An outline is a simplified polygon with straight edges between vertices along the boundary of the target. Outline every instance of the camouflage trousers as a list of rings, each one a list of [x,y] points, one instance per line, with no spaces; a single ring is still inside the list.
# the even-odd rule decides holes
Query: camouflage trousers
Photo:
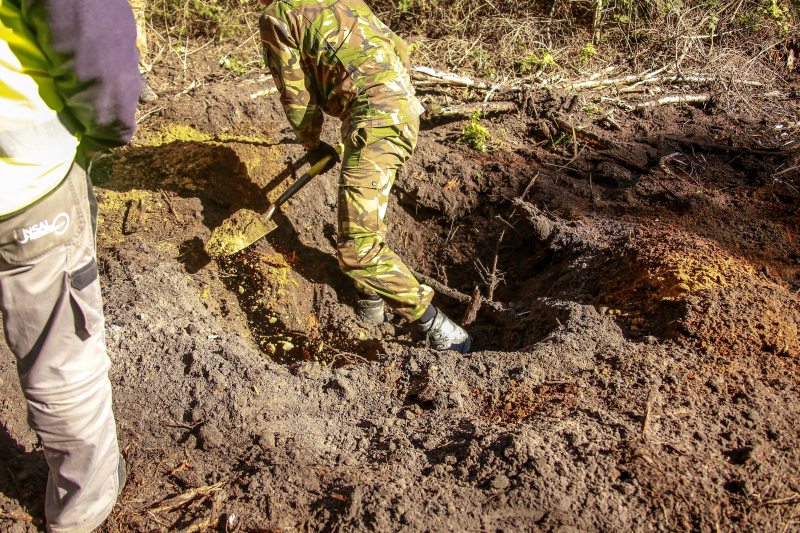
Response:
[[[419,118],[407,123],[390,127],[357,129],[345,138],[338,201],[338,261],[343,272],[354,279],[359,290],[368,295],[378,294],[400,315],[410,321],[420,318],[430,303],[434,293],[431,288],[418,282],[401,260],[385,243],[387,227],[386,218],[390,192],[398,171],[414,152],[419,128]]]
[[[149,69],[144,62],[146,58],[147,51],[145,9],[146,0],[127,0],[132,9],[136,21],[137,35],[136,45],[140,57],[139,66],[140,72],[147,72]]]

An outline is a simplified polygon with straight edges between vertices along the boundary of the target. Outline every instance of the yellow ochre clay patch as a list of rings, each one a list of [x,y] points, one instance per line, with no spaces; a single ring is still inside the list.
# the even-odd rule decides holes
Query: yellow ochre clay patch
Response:
[[[629,242],[622,255],[624,263],[615,276],[603,283],[601,301],[606,305],[640,311],[651,312],[660,307],[664,301],[681,299],[691,294],[736,282],[756,274],[755,268],[744,260],[735,257],[712,240],[696,237],[686,240],[686,233],[678,237],[667,231],[649,231]]]
[[[673,298],[690,293],[694,293],[720,285],[725,285],[731,280],[755,275],[755,268],[743,260],[734,257],[714,243],[705,239],[697,238],[692,242],[681,242],[671,239],[652,242],[650,246],[644,247],[639,251],[639,260],[646,268],[650,285],[655,291],[654,297]]]

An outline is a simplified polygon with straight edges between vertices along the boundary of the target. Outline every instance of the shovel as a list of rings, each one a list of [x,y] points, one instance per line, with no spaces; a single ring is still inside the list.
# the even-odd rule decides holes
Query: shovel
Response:
[[[236,212],[218,227],[214,229],[211,236],[205,246],[206,252],[212,257],[228,256],[246,248],[277,227],[272,218],[277,209],[321,172],[330,160],[332,156],[324,156],[305,173],[286,191],[280,197],[269,209],[264,216],[250,209],[241,209]],[[341,155],[344,145],[340,143],[336,148],[337,152]]]

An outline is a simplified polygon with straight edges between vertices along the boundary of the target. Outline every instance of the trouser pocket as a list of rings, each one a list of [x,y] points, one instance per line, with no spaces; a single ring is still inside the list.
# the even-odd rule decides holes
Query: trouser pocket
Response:
[[[77,307],[75,314],[76,320],[76,333],[80,338],[85,340],[100,332],[104,329],[104,319],[102,313],[102,298],[98,278],[98,272],[96,260],[92,258],[90,262],[72,272],[69,273],[69,290],[73,305]]]
[[[88,213],[80,208],[85,179],[84,170],[74,163],[67,176],[48,197],[8,220],[0,223],[0,258],[13,265],[22,265],[34,260],[52,250],[69,242],[84,229],[88,221]]]

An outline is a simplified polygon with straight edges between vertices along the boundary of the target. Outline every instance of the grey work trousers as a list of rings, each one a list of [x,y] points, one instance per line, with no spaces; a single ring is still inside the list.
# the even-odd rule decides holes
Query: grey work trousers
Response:
[[[40,438],[50,470],[45,497],[45,512],[49,532],[90,532],[104,521],[114,507],[118,491],[117,471],[119,455],[108,373],[110,362],[106,353],[102,304],[95,252],[96,201],[85,171],[74,163],[65,180],[44,199],[0,224],[0,304],[7,344],[16,357],[21,387],[27,401],[28,423]]]

